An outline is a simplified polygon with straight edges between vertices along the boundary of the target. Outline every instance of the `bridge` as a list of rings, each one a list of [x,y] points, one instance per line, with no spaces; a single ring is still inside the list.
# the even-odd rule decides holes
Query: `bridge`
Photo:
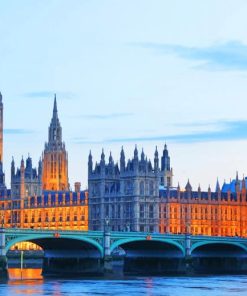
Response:
[[[31,242],[36,244],[44,250],[43,266],[42,270],[44,275],[96,275],[113,274],[117,271],[121,270],[124,274],[185,274],[226,273],[247,274],[247,239],[238,237],[193,236],[189,234],[181,235],[135,232],[111,232],[106,229],[106,231],[75,231],[31,229],[0,228],[0,278],[8,278],[8,250],[17,243],[22,242]],[[118,251],[120,250],[123,256],[119,256]]]

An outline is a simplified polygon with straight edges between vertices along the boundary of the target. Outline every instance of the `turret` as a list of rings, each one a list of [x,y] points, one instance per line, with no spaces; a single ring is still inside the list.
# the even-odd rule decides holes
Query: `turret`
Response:
[[[125,169],[125,155],[123,147],[123,145],[121,150],[120,157],[120,170],[122,173]]]
[[[14,177],[15,173],[15,166],[14,157],[12,157],[11,166],[11,179]]]
[[[217,177],[216,187],[215,192],[220,192],[221,191],[219,181]]]
[[[109,163],[109,165],[114,165],[113,158],[110,150]]]
[[[40,180],[42,177],[42,161],[40,157],[38,165],[38,176]]]
[[[243,175],[242,184],[242,189],[246,189],[246,181],[244,176]]]
[[[187,192],[191,192],[192,191],[192,187],[190,183],[189,178],[188,181],[185,187],[185,189]]]
[[[101,165],[105,165],[105,157],[104,150],[102,147],[101,160]]]
[[[88,158],[88,173],[91,174],[93,170],[93,164],[91,150],[90,151]]]
[[[137,161],[138,161],[138,152],[137,145],[135,145],[134,154],[134,160]]]
[[[163,155],[161,159],[161,170],[164,171],[170,171],[170,158],[168,152],[167,145],[165,144],[163,152]]]
[[[145,162],[145,156],[143,148],[142,147],[141,158],[141,162]]]
[[[240,191],[240,182],[238,176],[238,172],[236,172],[236,178],[235,187],[235,191],[238,192]]]
[[[159,169],[159,159],[157,147],[156,145],[156,149],[154,155],[154,170],[156,173]]]
[[[20,198],[23,199],[25,198],[25,169],[23,155],[22,157],[20,169]]]

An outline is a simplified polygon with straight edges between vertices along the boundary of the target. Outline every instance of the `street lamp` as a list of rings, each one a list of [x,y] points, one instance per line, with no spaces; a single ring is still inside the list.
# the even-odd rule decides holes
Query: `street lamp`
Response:
[[[110,221],[108,216],[106,216],[105,219],[105,223],[104,227],[105,231],[109,231],[109,227]]]

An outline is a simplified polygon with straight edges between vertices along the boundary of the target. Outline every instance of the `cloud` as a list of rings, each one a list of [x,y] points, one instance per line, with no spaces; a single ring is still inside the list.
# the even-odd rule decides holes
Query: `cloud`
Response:
[[[30,92],[22,94],[22,97],[29,98],[39,99],[46,98],[53,98],[55,93],[56,93],[57,98],[62,99],[71,99],[75,98],[75,94],[71,92],[67,92],[51,91],[33,91],[35,92]]]
[[[4,129],[4,134],[16,135],[29,134],[33,133],[35,131],[24,129]]]
[[[89,119],[106,120],[110,119],[114,119],[128,117],[133,116],[133,114],[131,113],[112,113],[108,114],[91,114],[79,116],[81,117]]]
[[[196,67],[212,70],[238,70],[247,71],[247,45],[244,44],[238,41],[232,41],[226,43],[218,44],[207,47],[190,47],[179,45],[174,44],[156,43],[139,43],[138,45],[143,48],[155,50],[157,52],[163,54],[168,54],[175,55],[179,57],[184,59],[197,61],[200,63]]]
[[[184,143],[199,143],[197,142],[224,141],[243,140],[247,139],[247,121],[243,120],[229,121],[225,121],[221,121],[213,122],[209,122],[209,125],[214,124],[215,128],[214,130],[206,131],[194,132],[182,134],[165,135],[151,136],[135,137],[121,138],[114,138],[104,139],[100,141],[96,141],[87,139],[77,139],[74,143],[81,144],[96,144],[119,143],[123,143],[127,142],[131,143],[144,142],[151,142],[166,141]],[[196,127],[197,123],[193,126]],[[204,122],[203,125],[207,125]],[[200,123],[197,124],[200,126]]]

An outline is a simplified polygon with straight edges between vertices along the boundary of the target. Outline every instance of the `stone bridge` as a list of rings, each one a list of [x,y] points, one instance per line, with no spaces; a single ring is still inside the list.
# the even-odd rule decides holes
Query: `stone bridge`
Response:
[[[34,243],[38,245],[44,250],[43,269],[43,275],[91,275],[121,272],[129,274],[183,274],[236,273],[238,274],[247,273],[247,239],[236,237],[220,237],[181,235],[135,232],[129,232],[89,231],[85,232],[79,231],[71,231],[28,229],[9,229],[0,228],[0,277],[8,277],[7,264],[8,250],[17,243],[26,241]]]

